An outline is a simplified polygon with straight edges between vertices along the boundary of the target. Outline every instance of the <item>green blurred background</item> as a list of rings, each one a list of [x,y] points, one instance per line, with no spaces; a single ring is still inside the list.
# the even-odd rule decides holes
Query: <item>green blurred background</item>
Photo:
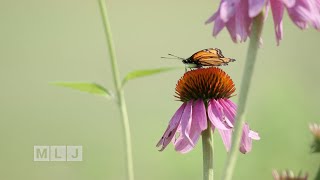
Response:
[[[89,81],[100,83],[110,89],[114,89],[103,27],[101,21],[97,1],[93,0],[34,0],[22,1],[1,0],[0,11],[0,78],[1,82],[0,105],[0,179],[13,180],[27,179],[38,180],[42,179],[83,180],[118,180],[125,179],[125,172],[123,133],[118,110],[113,102],[100,97],[49,85],[53,81]],[[295,172],[306,171],[313,177],[319,165],[320,156],[311,154],[309,147],[313,139],[308,128],[308,122],[320,122],[319,101],[320,96],[319,73],[319,48],[320,34],[313,29],[301,31],[291,22],[286,13],[284,21],[284,38],[279,46],[276,46],[271,13],[270,13],[263,32],[264,46],[260,49],[248,100],[247,117],[251,127],[260,133],[261,141],[255,141],[251,154],[239,155],[234,180],[272,180],[271,169],[291,169]],[[225,29],[215,38],[211,36],[212,25],[204,25],[205,20],[217,9],[219,0],[189,1],[108,0],[107,2],[116,48],[121,77],[133,70],[183,65],[179,61],[159,59],[169,52],[186,58],[198,50],[211,47],[221,48],[225,56],[237,59],[237,61],[223,68],[233,79],[239,90],[248,43],[234,44]],[[137,180],[183,179],[187,180],[202,179],[202,159],[201,142],[190,153],[183,155],[174,151],[170,144],[164,152],[158,152],[155,146],[166,127],[169,120],[181,103],[173,97],[176,82],[185,71],[182,69],[150,77],[130,81],[125,88],[125,92],[132,134],[135,175]],[[83,162],[33,162],[33,145],[83,145]],[[214,133],[216,179],[220,178],[226,157],[226,153],[219,135]],[[231,98],[237,103],[238,97]]]

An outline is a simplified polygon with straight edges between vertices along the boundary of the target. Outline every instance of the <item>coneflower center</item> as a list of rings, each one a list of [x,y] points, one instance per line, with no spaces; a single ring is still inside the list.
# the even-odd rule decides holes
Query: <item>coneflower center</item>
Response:
[[[189,71],[184,74],[182,78],[180,78],[176,86],[176,93],[175,97],[179,98],[181,101],[186,102],[192,99],[201,99],[206,100],[211,99],[230,98],[233,94],[235,90],[235,87],[233,82],[229,75],[227,75],[224,71],[219,68],[213,67],[208,68],[201,68]]]

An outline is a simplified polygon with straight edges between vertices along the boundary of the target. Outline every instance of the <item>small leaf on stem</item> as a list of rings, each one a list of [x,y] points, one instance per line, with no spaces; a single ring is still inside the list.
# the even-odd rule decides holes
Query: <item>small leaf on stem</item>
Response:
[[[169,71],[172,70],[174,70],[182,67],[164,67],[166,68],[149,69],[143,70],[139,70],[133,71],[127,74],[123,80],[122,82],[122,86],[124,86],[124,84],[128,81],[133,79],[156,74]]]
[[[109,98],[111,97],[111,93],[107,89],[100,85],[95,83],[87,82],[52,82],[54,83],[49,83],[58,86],[65,87],[73,89],[80,91],[89,93],[91,94],[103,96]]]

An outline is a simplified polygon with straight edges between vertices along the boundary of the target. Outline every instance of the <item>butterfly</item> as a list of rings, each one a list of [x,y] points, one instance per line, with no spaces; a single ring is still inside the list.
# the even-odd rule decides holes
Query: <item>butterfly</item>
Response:
[[[189,68],[200,68],[204,66],[219,66],[224,65],[222,66],[228,65],[229,62],[234,62],[235,60],[236,59],[229,58],[225,58],[222,53],[220,49],[216,48],[207,48],[209,49],[204,49],[197,52],[192,55],[188,58],[183,58],[176,56],[172,54],[168,54],[168,55],[173,57],[174,58],[173,59],[177,59],[182,60],[183,63],[187,65],[188,65]],[[163,58],[167,58],[169,57],[160,57]],[[172,59],[173,58],[169,58],[170,59]]]

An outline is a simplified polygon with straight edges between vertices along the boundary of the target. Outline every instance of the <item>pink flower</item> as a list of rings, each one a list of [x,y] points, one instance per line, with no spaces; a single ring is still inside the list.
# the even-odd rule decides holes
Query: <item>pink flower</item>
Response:
[[[218,33],[225,27],[227,28],[231,37],[234,42],[244,42],[250,34],[253,18],[256,17],[265,7],[266,14],[266,18],[268,13],[269,8],[271,7],[274,23],[275,32],[276,36],[277,43],[278,45],[283,36],[282,23],[284,10],[286,9],[291,19],[299,28],[303,29],[307,28],[309,24],[316,29],[320,30],[320,0],[222,0],[219,7],[218,11],[213,14],[205,23],[209,23],[214,22],[213,36],[217,36]]]
[[[175,150],[181,153],[186,153],[193,149],[197,143],[202,132],[211,126],[213,132],[216,128],[221,136],[227,151],[230,149],[232,132],[235,121],[236,111],[236,105],[229,99],[235,91],[234,85],[232,80],[225,72],[218,68],[204,68],[187,72],[177,83],[176,92],[178,98],[184,102],[176,112],[170,121],[168,127],[156,147],[160,147],[160,151],[164,150],[169,143],[173,141],[175,148]],[[251,151],[252,145],[252,139],[257,140],[261,139],[257,133],[250,130],[248,124],[244,124],[240,149],[243,154]],[[178,137],[175,136],[179,133]]]

